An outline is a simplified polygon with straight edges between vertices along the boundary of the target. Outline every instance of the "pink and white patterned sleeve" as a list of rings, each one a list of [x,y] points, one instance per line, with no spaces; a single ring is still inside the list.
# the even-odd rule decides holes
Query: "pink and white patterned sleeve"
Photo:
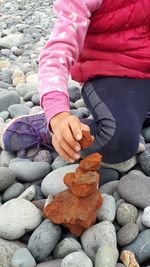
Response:
[[[57,0],[54,4],[54,12],[57,18],[53,29],[51,33],[48,41],[44,47],[39,57],[39,71],[38,69],[39,85],[38,89],[40,96],[41,104],[45,112],[48,121],[56,114],[60,112],[69,110],[69,102],[67,86],[68,86],[68,77],[70,73],[71,66],[76,62],[81,51],[83,46],[84,41],[90,21],[91,14],[100,6],[103,0]],[[60,100],[59,111],[58,108],[58,104],[56,107],[54,99],[54,93],[57,98],[57,104]]]

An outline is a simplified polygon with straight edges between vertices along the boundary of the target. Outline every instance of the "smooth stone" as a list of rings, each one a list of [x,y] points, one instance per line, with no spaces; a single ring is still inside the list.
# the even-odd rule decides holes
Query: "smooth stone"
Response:
[[[61,267],[93,267],[92,261],[90,259],[84,252],[80,251],[76,252],[74,252],[68,255],[62,260]]]
[[[150,177],[146,176],[145,174],[141,172],[136,170],[132,170],[126,175],[121,178],[118,184],[118,190],[120,194],[123,199],[139,208],[143,209],[148,206],[150,206],[150,200],[149,196],[150,188]]]
[[[51,169],[50,165],[46,162],[13,162],[15,163],[11,163],[9,167],[15,174],[18,179],[22,181],[35,181],[44,177],[49,173]]]
[[[1,112],[0,113],[0,117],[3,118],[4,121],[8,119],[9,115],[9,112],[7,111],[3,111]]]
[[[147,227],[143,224],[142,220],[143,210],[139,210],[138,212],[138,216],[136,221],[136,225],[137,224],[139,228],[139,232],[141,232],[147,229]]]
[[[146,142],[150,142],[150,127],[147,127],[143,129],[142,132],[142,136],[144,137],[145,141]]]
[[[5,202],[14,198],[16,198],[20,195],[21,195],[24,190],[24,185],[20,183],[15,183],[13,184],[5,190],[2,196],[3,201]]]
[[[116,191],[118,187],[118,182],[120,181],[113,181],[109,182],[105,184],[103,184],[103,185],[99,187],[99,191],[102,193],[105,193],[111,195]]]
[[[3,68],[2,71],[1,77],[2,81],[7,83],[10,84],[11,84],[12,78],[12,70],[11,72],[10,68]]]
[[[130,244],[129,245],[124,247],[123,250],[127,250],[132,251],[135,255],[138,262],[138,263],[142,263],[150,259],[150,229],[146,230],[145,230],[139,234],[137,238]]]
[[[81,93],[79,88],[75,86],[70,87],[68,89],[69,97],[70,101],[74,103],[81,98]]]
[[[81,236],[81,243],[83,247],[84,250],[94,263],[96,255],[96,254],[99,247],[102,246],[106,245],[117,246],[116,239],[116,234],[115,229],[112,223],[108,221],[104,221],[90,227],[84,231],[84,232]]]
[[[125,265],[121,263],[117,263],[116,267],[127,267]]]
[[[19,95],[15,92],[7,92],[4,90],[0,90],[0,112],[4,111],[8,111],[7,110],[10,106],[14,104],[18,104],[20,103],[20,99]]]
[[[25,94],[23,98],[25,102],[26,101],[31,101],[32,97],[36,92],[37,91],[33,90],[31,92],[31,90]],[[26,85],[26,84],[25,83],[25,85]]]
[[[139,161],[140,165],[144,171],[146,175],[150,176],[150,146],[146,146],[146,150],[142,153],[140,154],[138,158],[138,163]]]
[[[32,108],[34,106],[32,102],[30,101],[26,102],[25,101],[25,105],[26,105],[30,108]]]
[[[116,247],[115,246],[103,245],[104,246],[100,246],[98,250],[97,250],[95,263],[95,267],[116,267],[116,264],[118,259],[119,253]]]
[[[56,169],[54,170],[50,173],[44,178],[42,183],[41,186],[41,190],[44,196],[47,197],[49,196],[47,195],[56,195],[58,193],[63,191],[67,189],[67,187],[64,183],[63,178],[64,180],[64,175],[69,172],[74,172],[79,165],[80,164],[72,164],[70,165]]]
[[[8,108],[8,112],[9,111],[11,117],[13,118],[24,115],[28,115],[30,111],[30,108],[23,104],[14,104],[12,105]]]
[[[28,249],[31,253],[35,259],[35,260],[39,262],[45,259],[52,251],[55,247],[59,240],[61,235],[61,229],[59,225],[56,225],[47,219],[41,223],[33,233],[30,238],[28,244]]]
[[[113,169],[102,168],[97,171],[100,175],[100,186],[102,186],[102,185],[112,181],[118,180],[119,178],[119,172]]]
[[[11,85],[5,82],[0,81],[0,86],[1,90],[8,89],[10,86]]]
[[[32,101],[34,105],[40,105],[40,98],[38,93],[37,93],[33,95],[31,99],[31,101]]]
[[[10,162],[14,157],[15,159],[15,154],[7,151],[2,151],[1,154],[1,160],[0,158],[1,167],[8,167]]]
[[[149,206],[145,208],[143,213],[142,216],[142,222],[144,225],[145,226],[150,228],[150,206]]]
[[[119,208],[121,204],[125,203],[126,202],[122,199],[119,199],[116,203],[116,210],[118,210],[118,208]]]
[[[26,95],[30,93],[35,94],[36,91],[34,90],[30,91],[32,92],[28,91],[31,90],[31,89],[27,84],[22,82],[23,83],[18,83],[16,86],[16,90],[21,98],[22,96],[24,101],[28,101],[29,100],[25,100],[29,98],[25,98]],[[30,100],[31,100],[31,96],[29,99]]]
[[[109,195],[105,195],[104,198],[102,193],[103,200],[102,205],[98,210],[97,213],[97,217],[98,221],[108,221],[113,222],[115,218],[116,210],[116,206],[114,197]]]
[[[9,34],[5,37],[0,38],[0,48],[7,48],[11,49],[14,46],[19,47],[23,41],[23,39],[24,35],[21,33],[16,33],[14,34]]]
[[[0,219],[1,217],[0,224],[0,237],[5,238],[3,239],[13,240],[17,239],[23,236],[26,232],[34,230],[41,222],[42,216],[41,218],[41,213],[38,208],[37,208],[30,202],[24,199],[12,199],[3,204],[0,208]]]
[[[60,259],[66,257],[67,255],[72,253],[73,252],[80,250],[82,250],[82,248],[79,242],[73,238],[65,238],[57,244],[53,252],[53,255],[55,259]]]
[[[62,260],[60,259],[58,260],[53,260],[45,262],[43,262],[39,264],[36,265],[36,267],[61,267]]]
[[[25,76],[23,72],[19,69],[15,69],[12,75],[12,82],[13,86],[15,86],[20,83],[24,83],[25,81]]]
[[[25,248],[21,248],[17,249],[13,255],[13,256],[11,260],[11,267],[35,267],[36,265],[36,263],[33,257],[29,251]]]
[[[54,160],[52,164],[51,165],[52,170],[59,169],[57,168],[64,167],[69,165],[73,165],[72,164],[64,160],[61,156],[57,156]]]
[[[79,108],[77,109],[71,109],[71,114],[79,118],[79,119],[87,117],[90,115],[90,111],[86,108]]]
[[[116,218],[117,218],[118,223],[122,226],[126,225],[128,223],[135,223],[138,215],[138,211],[136,207],[129,203],[125,203],[121,204],[117,210]]]
[[[32,185],[26,189],[22,194],[18,196],[18,199],[23,199],[21,198],[31,201],[33,199],[36,193],[36,191],[34,185]]]
[[[32,203],[38,208],[42,211],[43,211],[43,207],[44,209],[46,199],[41,199],[39,200],[33,200]]]
[[[26,73],[26,82],[31,85],[30,86],[32,85],[33,86],[36,88],[38,88],[38,74],[36,73],[31,73],[33,74],[29,74],[27,75]]]
[[[116,170],[120,172],[120,173],[124,173],[127,172],[137,164],[137,159],[135,156],[130,159],[126,161],[121,163],[111,164],[106,163],[102,162],[102,167],[107,168],[111,168]]]
[[[31,162],[31,160],[27,158],[24,158],[17,157],[13,158],[9,163],[9,167],[10,165],[11,164],[17,162]]]
[[[20,248],[24,247],[26,246],[22,243],[18,241],[10,241],[0,238],[0,266],[3,267],[8,267],[10,266],[12,257],[16,250]]]
[[[33,185],[35,189],[35,194],[33,198],[33,200],[39,200],[44,199],[44,197],[42,193],[41,188],[39,185],[35,184],[33,184]]]
[[[6,189],[15,182],[16,175],[15,174],[13,171],[6,167],[0,167],[0,191],[4,191]]]
[[[43,111],[42,107],[40,106],[35,106],[31,108],[30,111],[29,115],[33,115]]]
[[[48,162],[50,165],[52,160],[51,153],[47,150],[40,150],[37,154],[33,159],[34,162],[38,162],[39,161],[44,162]]]
[[[78,99],[74,104],[75,107],[77,108],[86,107],[86,105],[83,99]]]
[[[121,200],[121,197],[118,191],[114,191],[113,196],[115,200],[116,203],[120,198]]]
[[[117,242],[119,245],[120,246],[125,246],[129,244],[138,236],[139,232],[139,228],[137,224],[133,223],[128,223],[122,227],[117,233]]]

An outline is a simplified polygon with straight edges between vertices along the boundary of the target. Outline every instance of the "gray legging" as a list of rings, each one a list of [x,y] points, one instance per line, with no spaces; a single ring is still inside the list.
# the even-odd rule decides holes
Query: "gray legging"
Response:
[[[150,79],[144,79],[120,78],[118,77],[98,77],[87,82],[82,89],[82,95],[85,102],[93,117],[93,119],[81,119],[81,121],[89,125],[92,134],[95,138],[94,144],[84,152],[86,155],[97,152],[101,153],[103,156],[103,161],[109,163],[119,163],[127,160],[137,153],[139,142],[139,138],[143,124],[147,116],[147,113],[150,108]]]

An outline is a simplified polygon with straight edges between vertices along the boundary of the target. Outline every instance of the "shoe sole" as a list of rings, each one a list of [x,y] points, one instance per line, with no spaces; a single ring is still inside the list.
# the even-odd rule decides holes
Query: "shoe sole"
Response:
[[[42,110],[41,112],[35,113],[37,114],[29,115],[19,116],[13,119],[8,123],[7,124],[5,128],[3,129],[0,139],[1,148],[4,150],[5,150],[5,146],[3,141],[3,137],[8,128],[16,121],[21,118],[25,118],[31,116],[36,116],[36,115],[44,113]]]

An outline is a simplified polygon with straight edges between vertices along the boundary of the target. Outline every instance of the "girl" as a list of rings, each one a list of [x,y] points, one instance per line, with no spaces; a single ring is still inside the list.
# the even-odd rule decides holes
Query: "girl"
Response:
[[[49,39],[42,51],[39,58],[39,91],[41,99],[41,105],[44,109],[44,113],[30,116],[26,116],[13,120],[7,127],[4,132],[2,137],[3,147],[9,151],[19,151],[23,149],[37,144],[39,148],[41,144],[49,145],[51,143],[57,152],[67,161],[72,162],[76,159],[80,158],[80,146],[78,141],[82,138],[82,129],[90,131],[94,138],[94,143],[86,152],[87,154],[97,152],[103,154],[103,161],[109,163],[119,163],[127,160],[137,153],[138,147],[141,142],[140,135],[143,125],[150,107],[150,4],[150,0],[55,0],[54,9],[57,19]],[[93,115],[93,119],[80,120],[76,117],[71,115],[69,107],[69,101],[67,89],[68,76],[71,73],[73,79],[82,84],[82,95],[87,107]],[[144,146],[140,145],[140,151],[144,151]]]

